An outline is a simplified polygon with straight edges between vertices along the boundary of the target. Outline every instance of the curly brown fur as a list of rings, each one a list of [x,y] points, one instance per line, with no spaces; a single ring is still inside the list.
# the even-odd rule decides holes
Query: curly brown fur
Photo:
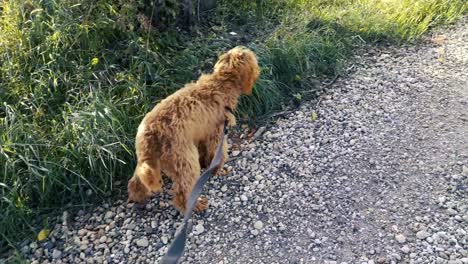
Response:
[[[136,137],[136,145],[137,165],[133,176],[128,184],[129,201],[142,203],[154,193],[162,189],[161,171],[173,180],[173,203],[179,210],[184,211],[187,199],[200,174],[200,169],[208,166],[213,158],[223,125],[227,118],[231,126],[235,125],[235,118],[228,109],[235,109],[241,94],[250,95],[254,85],[259,75],[259,68],[255,54],[247,48],[237,46],[221,56],[215,66],[212,74],[202,75],[197,82],[188,84],[184,87],[160,102],[154,109],[145,116],[138,129]],[[208,199],[204,197],[199,199],[196,210],[201,211],[208,207]],[[227,141],[223,145],[223,158],[220,170],[227,158]]]

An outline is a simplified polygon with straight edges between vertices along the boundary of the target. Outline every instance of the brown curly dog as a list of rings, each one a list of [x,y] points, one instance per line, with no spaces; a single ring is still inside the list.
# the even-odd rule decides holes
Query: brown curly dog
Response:
[[[128,183],[128,201],[142,203],[154,193],[161,191],[163,182],[161,176],[161,171],[173,181],[172,195],[175,207],[185,212],[186,202],[202,168],[209,166],[219,141],[220,134],[226,119],[231,127],[236,124],[235,118],[231,111],[236,108],[240,94],[250,95],[254,85],[259,75],[259,69],[256,56],[252,51],[244,47],[236,47],[221,56],[214,67],[214,73],[202,75],[197,82],[188,84],[156,105],[154,109],[146,115],[138,128],[136,139],[136,145],[137,165],[133,176]],[[209,200],[205,197],[200,197],[195,209],[199,212],[207,208]],[[218,169],[218,174],[227,158],[227,141],[223,145],[223,158],[222,163]]]

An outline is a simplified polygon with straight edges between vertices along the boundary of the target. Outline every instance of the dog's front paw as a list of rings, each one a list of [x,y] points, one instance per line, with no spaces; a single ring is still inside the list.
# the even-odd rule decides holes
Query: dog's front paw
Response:
[[[209,201],[207,197],[205,196],[201,196],[203,197],[198,198],[198,201],[196,205],[194,210],[197,212],[201,212],[207,209],[208,207]]]
[[[231,113],[226,113],[225,117],[228,125],[229,127],[233,127],[237,124],[235,116]]]
[[[217,176],[225,176],[229,174],[230,172],[231,174],[232,169],[230,168],[222,168],[218,170],[215,174]]]

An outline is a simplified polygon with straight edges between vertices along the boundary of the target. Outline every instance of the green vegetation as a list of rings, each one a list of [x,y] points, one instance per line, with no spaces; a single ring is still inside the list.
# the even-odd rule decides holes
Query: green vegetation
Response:
[[[397,43],[416,40],[433,26],[452,22],[466,13],[468,6],[466,0],[305,0],[235,1],[219,0],[215,9],[197,15],[201,21],[190,33],[178,30],[173,24],[177,14],[173,10],[174,0],[161,1],[167,5],[158,10],[167,28],[155,30],[144,14],[154,13],[149,1],[135,0],[62,1],[50,0],[31,1],[5,0],[0,3],[0,209],[0,253],[21,239],[30,238],[47,224],[47,215],[61,212],[65,208],[79,207],[101,198],[125,191],[126,181],[134,169],[133,141],[137,126],[144,114],[161,99],[191,80],[196,79],[201,72],[210,70],[219,53],[239,44],[252,48],[259,56],[262,72],[252,97],[242,99],[238,115],[243,119],[258,121],[267,114],[281,109],[293,99],[302,98],[301,92],[312,92],[317,79],[338,74],[342,63],[363,40],[368,42],[389,41]]]

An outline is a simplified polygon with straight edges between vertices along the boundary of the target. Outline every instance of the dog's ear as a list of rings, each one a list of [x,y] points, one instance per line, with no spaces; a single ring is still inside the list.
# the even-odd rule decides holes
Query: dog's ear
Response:
[[[247,49],[237,51],[237,56],[242,63],[242,76],[241,76],[243,84],[243,94],[249,95],[252,93],[253,87],[259,76],[260,72],[256,56],[253,52]]]
[[[215,63],[214,71],[217,72],[224,74],[232,74],[238,72],[239,65],[244,62],[243,61],[245,55],[241,52],[234,50],[230,50],[230,51],[220,56],[216,64]]]
[[[243,78],[243,93],[246,95],[251,95],[253,88],[254,85],[258,78],[260,73],[259,70],[256,59],[254,58],[247,62],[245,66],[246,69]]]

